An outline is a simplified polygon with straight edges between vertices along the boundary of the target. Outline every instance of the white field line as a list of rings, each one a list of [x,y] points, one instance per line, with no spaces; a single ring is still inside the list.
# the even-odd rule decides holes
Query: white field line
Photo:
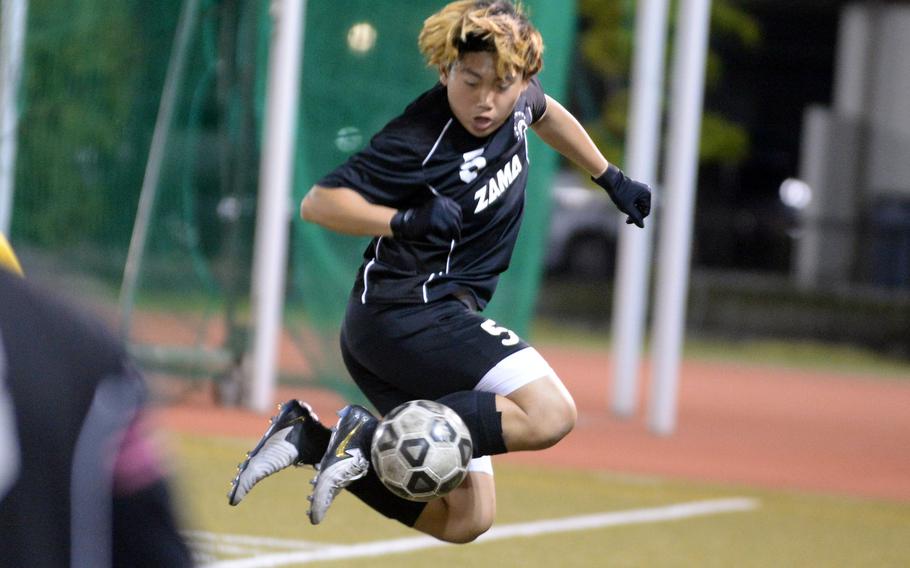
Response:
[[[223,542],[236,545],[246,545],[251,546],[296,549],[307,549],[324,547],[325,543],[314,541],[310,541],[264,537],[230,534],[213,533],[204,531],[183,531],[184,536],[191,540]]]
[[[732,498],[685,503],[661,507],[614,512],[499,526],[492,529],[479,538],[476,542],[487,542],[504,539],[593,529],[614,526],[671,521],[700,516],[731,512],[749,511],[759,507],[758,501],[750,498]],[[413,537],[349,545],[332,545],[316,550],[270,554],[251,558],[222,561],[206,565],[200,568],[274,568],[318,561],[380,556],[450,545],[428,536]]]
[[[316,550],[331,545],[323,542],[318,542],[232,534],[221,534],[202,531],[184,531],[183,533],[193,553],[197,564],[202,564],[214,562],[220,557],[255,557],[265,554],[273,554],[277,548],[292,551]]]

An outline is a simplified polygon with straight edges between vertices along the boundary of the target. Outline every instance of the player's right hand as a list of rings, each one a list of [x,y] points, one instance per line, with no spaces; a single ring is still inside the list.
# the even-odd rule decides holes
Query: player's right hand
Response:
[[[398,211],[393,217],[390,224],[395,239],[412,240],[429,240],[434,237],[447,241],[460,238],[462,223],[462,211],[460,206],[452,199],[442,196],[437,196],[419,206],[410,209]]]
[[[646,184],[630,179],[616,165],[610,164],[607,169],[600,177],[591,179],[603,188],[620,211],[628,215],[627,224],[633,224],[644,229],[644,219],[649,215],[651,207],[651,188]]]

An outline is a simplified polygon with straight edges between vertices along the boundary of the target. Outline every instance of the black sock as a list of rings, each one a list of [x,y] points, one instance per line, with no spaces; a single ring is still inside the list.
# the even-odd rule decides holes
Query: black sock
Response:
[[[508,452],[503,438],[501,413],[496,410],[494,393],[475,391],[459,391],[440,398],[436,401],[451,408],[463,419],[472,436],[474,457],[502,454]]]
[[[387,517],[399,521],[407,526],[412,527],[426,506],[426,502],[416,502],[400,498],[387,489],[371,465],[365,477],[352,483],[347,489],[367,505]],[[379,422],[378,420],[373,420],[364,426],[365,439],[372,439]]]
[[[412,501],[401,498],[389,491],[379,478],[371,466],[366,476],[352,483],[346,488],[353,494],[367,505],[386,517],[396,520],[409,527],[413,526],[428,503]]]
[[[331,429],[318,422],[304,422],[302,442],[301,455],[310,456],[304,463],[309,464],[309,459],[314,459],[313,466],[319,462],[326,451],[331,437]]]

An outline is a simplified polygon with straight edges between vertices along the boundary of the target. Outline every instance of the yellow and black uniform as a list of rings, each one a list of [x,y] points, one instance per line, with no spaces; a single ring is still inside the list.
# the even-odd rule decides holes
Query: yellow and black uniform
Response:
[[[145,390],[140,374],[128,363],[124,348],[96,321],[79,313],[7,270],[0,268],[0,534],[4,543],[0,568],[82,566],[97,568],[115,567],[191,567],[192,558],[177,529],[166,481],[142,427]]]

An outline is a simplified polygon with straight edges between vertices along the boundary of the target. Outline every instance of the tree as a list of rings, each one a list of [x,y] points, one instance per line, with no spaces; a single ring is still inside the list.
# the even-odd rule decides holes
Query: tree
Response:
[[[586,125],[597,143],[610,156],[622,156],[629,101],[628,86],[632,62],[635,2],[631,0],[579,0],[579,11],[582,21],[579,46],[585,67],[596,74],[605,98],[596,117]],[[749,136],[745,128],[714,111],[705,109],[701,132],[700,159],[702,163],[737,164],[749,154]],[[747,48],[754,48],[761,40],[761,32],[757,20],[736,5],[735,0],[712,0],[711,25],[712,38],[732,39]],[[706,91],[719,82],[723,73],[723,62],[715,48],[709,48],[706,78]],[[671,4],[671,16],[676,13],[674,0]],[[671,30],[675,29],[675,22],[671,21]],[[672,40],[667,46],[672,49]]]

